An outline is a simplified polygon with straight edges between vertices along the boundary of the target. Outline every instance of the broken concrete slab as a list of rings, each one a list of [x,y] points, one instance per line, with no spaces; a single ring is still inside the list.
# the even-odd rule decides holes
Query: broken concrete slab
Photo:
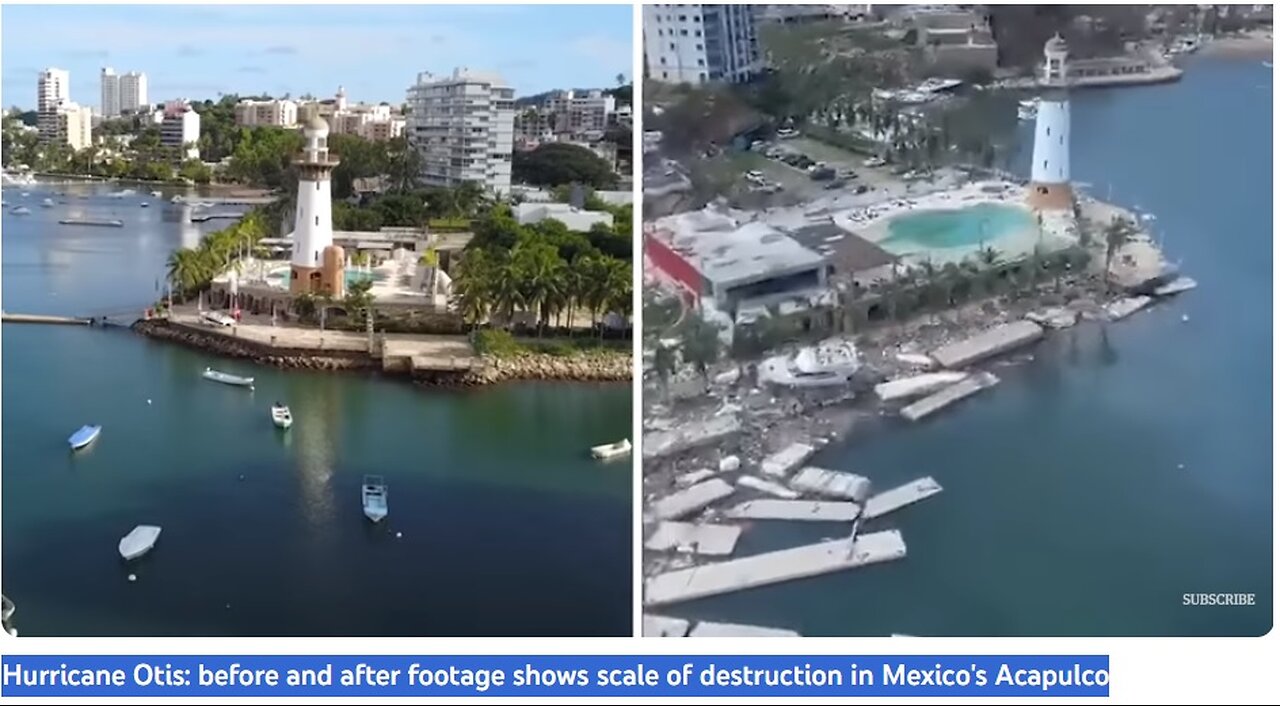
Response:
[[[1078,322],[1079,314],[1077,310],[1060,307],[1052,307],[1047,309],[1027,313],[1024,318],[1037,324],[1055,329],[1064,329],[1073,326]]]
[[[719,461],[719,470],[722,472],[730,472],[737,471],[741,465],[741,461],[739,457],[735,455],[731,455],[723,458]]]
[[[801,637],[800,633],[792,630],[741,624],[710,622],[704,621],[697,624],[687,636],[692,638],[699,637]]]
[[[903,417],[913,422],[932,414],[952,404],[997,384],[999,380],[994,374],[987,372],[980,372],[968,377],[962,381],[904,407],[900,412]]]
[[[779,451],[765,458],[761,463],[761,469],[764,474],[775,476],[785,476],[798,467],[806,460],[815,453],[816,449],[811,445],[800,443],[794,443]]]
[[[642,617],[642,637],[673,637],[677,638],[686,637],[691,623],[684,619],[661,616],[645,613]]]
[[[879,494],[868,499],[863,509],[863,518],[868,519],[873,519],[942,492],[942,488],[931,476],[919,479]]]
[[[1152,298],[1144,295],[1119,299],[1108,304],[1104,308],[1110,321],[1118,321],[1131,315],[1144,308],[1151,303]]]
[[[1173,281],[1155,288],[1154,294],[1162,297],[1169,296],[1196,288],[1198,284],[1195,279],[1185,276],[1180,276]]]
[[[715,442],[728,436],[741,432],[742,428],[741,421],[737,415],[720,415],[709,419],[676,425],[670,430],[653,431],[645,434],[642,440],[642,457],[646,460],[652,460]]]
[[[777,497],[787,499],[794,499],[799,497],[798,493],[784,486],[753,476],[741,476],[736,481],[738,485],[768,493]]]
[[[797,491],[823,496],[847,499],[859,503],[863,501],[869,493],[871,486],[871,479],[852,473],[842,472],[810,466],[804,468],[791,479],[790,486]]]
[[[676,485],[687,487],[708,479],[715,475],[715,471],[708,469],[699,469],[694,471],[677,476],[675,479]]]
[[[854,521],[859,516],[860,508],[856,503],[831,501],[787,500],[764,499],[745,502],[731,508],[726,512],[726,516],[735,519],[778,520],[840,522]]]
[[[1040,339],[1044,334],[1044,329],[1034,322],[1021,320],[992,327],[966,339],[934,350],[931,355],[942,366],[948,368],[957,368],[966,366],[983,359],[1004,353]]]
[[[878,384],[874,388],[874,392],[881,401],[890,401],[920,396],[930,394],[952,384],[958,383],[967,377],[967,373],[956,371],[940,371],[899,378]]]
[[[714,556],[725,556],[731,554],[743,530],[739,527],[728,525],[684,523],[667,521],[659,524],[655,532],[645,543],[645,548],[655,551],[678,551],[686,553]]]
[[[653,514],[660,519],[673,520],[689,515],[732,494],[735,488],[721,479],[717,478],[702,482],[662,498],[653,503]]]

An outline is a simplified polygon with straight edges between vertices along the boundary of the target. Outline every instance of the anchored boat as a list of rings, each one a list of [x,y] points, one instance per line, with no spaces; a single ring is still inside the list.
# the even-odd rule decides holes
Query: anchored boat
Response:
[[[205,379],[229,385],[253,388],[254,378],[250,377],[242,377],[214,370],[210,368],[206,368],[202,375]]]
[[[388,515],[387,487],[382,476],[371,475],[364,477],[362,485],[362,499],[363,511],[366,517],[375,523],[380,522]]]
[[[282,429],[287,429],[291,427],[292,421],[291,411],[288,406],[282,404],[278,402],[271,407],[271,417],[274,425]]]
[[[594,458],[602,460],[609,460],[627,455],[631,453],[632,447],[628,438],[624,440],[610,444],[595,446],[591,448],[591,452]]]
[[[119,541],[118,547],[120,555],[126,560],[131,560],[141,557],[153,548],[161,532],[161,526],[139,525]]]
[[[95,441],[100,434],[102,426],[98,425],[85,425],[75,432],[69,437],[68,442],[72,450],[79,450],[86,447]]]

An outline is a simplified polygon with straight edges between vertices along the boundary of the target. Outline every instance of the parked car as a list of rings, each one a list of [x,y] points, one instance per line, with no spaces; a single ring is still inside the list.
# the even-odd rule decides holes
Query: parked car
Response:
[[[842,179],[835,179],[824,186],[824,190],[833,190],[845,188],[847,185],[847,181]]]
[[[816,167],[810,171],[810,178],[815,181],[822,181],[831,180],[836,178],[836,171],[829,167]]]
[[[865,184],[861,184],[855,189],[855,193],[860,195],[866,193],[869,189]]]
[[[782,128],[777,131],[777,137],[781,139],[788,139],[796,137],[800,134],[798,131],[792,128]]]
[[[746,172],[746,177],[751,180],[761,180],[764,178],[764,174],[758,170],[751,170]]]

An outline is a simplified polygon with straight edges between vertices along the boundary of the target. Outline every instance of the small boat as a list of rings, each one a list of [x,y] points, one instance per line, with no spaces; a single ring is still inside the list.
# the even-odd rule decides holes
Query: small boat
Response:
[[[158,191],[159,190],[155,190],[150,192],[150,196],[155,197],[157,198],[162,196],[162,192]]]
[[[364,476],[362,487],[362,499],[363,511],[366,517],[375,523],[379,522],[388,515],[387,490],[383,477],[374,475]]]
[[[181,195],[174,195],[170,200],[170,202],[176,204],[183,203],[184,199]]]
[[[591,448],[592,456],[597,459],[604,460],[609,460],[630,454],[632,447],[628,438],[624,440],[610,444],[595,446]]]
[[[144,201],[140,203],[140,207],[145,208],[149,207],[149,203]]]
[[[100,434],[102,426],[98,425],[85,425],[72,434],[67,440],[72,450],[79,450],[93,443]]]
[[[161,526],[139,525],[119,541],[118,547],[120,555],[126,560],[134,560],[145,554],[153,548],[161,532]]]
[[[202,375],[206,379],[234,386],[239,386],[253,388],[254,378],[250,377],[242,377],[206,368]]]
[[[11,210],[11,213],[17,215],[25,215],[31,213],[30,209],[25,206],[17,206]]]
[[[41,201],[41,206],[45,208],[51,208],[55,205],[54,201],[50,198],[46,198]]]
[[[291,427],[292,423],[292,417],[289,407],[278,402],[271,407],[271,417],[274,425],[282,429],[287,429]]]
[[[57,221],[62,225],[90,226],[113,227],[124,227],[123,221],[115,219],[90,219],[74,218],[72,219],[64,219]]]

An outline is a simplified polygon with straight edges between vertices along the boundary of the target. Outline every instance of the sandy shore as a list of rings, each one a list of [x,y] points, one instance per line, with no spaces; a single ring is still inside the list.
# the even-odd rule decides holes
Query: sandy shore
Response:
[[[1201,49],[1201,53],[1206,55],[1247,58],[1270,59],[1273,55],[1273,41],[1271,31],[1258,30],[1251,32],[1214,38]]]

